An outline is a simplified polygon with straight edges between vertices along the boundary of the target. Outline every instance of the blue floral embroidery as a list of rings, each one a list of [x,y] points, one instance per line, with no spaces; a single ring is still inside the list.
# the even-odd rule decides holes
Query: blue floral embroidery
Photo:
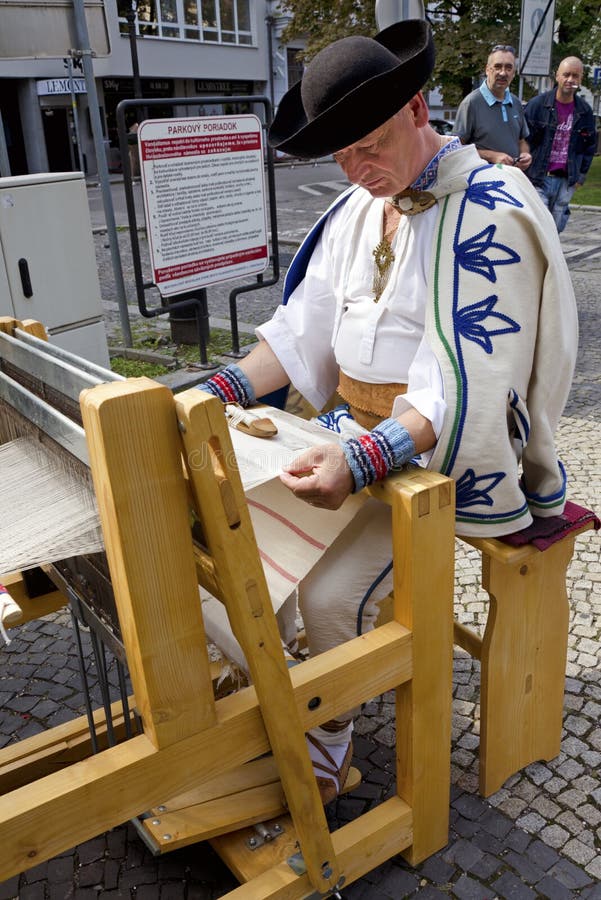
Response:
[[[349,404],[340,404],[329,412],[317,416],[316,420],[319,425],[329,430],[341,434],[343,426],[341,423],[345,420],[355,421],[350,412],[350,408]]]
[[[478,183],[471,183],[467,190],[467,196],[469,200],[477,204],[482,205],[489,209],[494,210],[496,203],[505,203],[515,206],[519,208],[523,208],[523,204],[519,201],[510,195],[508,191],[502,189],[506,182],[500,180],[498,181],[486,181]]]
[[[456,250],[457,263],[465,269],[481,275],[494,283],[497,279],[495,266],[512,264],[521,261],[518,253],[506,246],[493,241],[496,225],[489,225],[479,233],[458,244]],[[498,250],[501,254],[496,258],[490,255],[491,250]]]
[[[473,469],[468,468],[456,483],[456,506],[463,509],[472,506],[483,504],[489,506],[493,506],[494,502],[490,493],[505,476],[503,472],[491,473],[486,475],[476,476]]]
[[[490,355],[493,351],[492,336],[496,335],[519,332],[520,328],[519,324],[509,317],[493,310],[498,301],[498,296],[492,295],[483,300],[465,307],[456,313],[456,328],[462,336],[477,343]],[[506,323],[504,327],[489,328],[484,327],[484,321],[494,319]]]

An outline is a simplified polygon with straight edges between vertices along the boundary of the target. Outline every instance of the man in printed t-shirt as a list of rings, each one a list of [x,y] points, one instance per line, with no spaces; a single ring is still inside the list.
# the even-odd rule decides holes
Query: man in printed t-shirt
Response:
[[[533,160],[527,173],[554,219],[559,233],[563,232],[570,214],[569,204],[576,187],[582,184],[591,164],[596,146],[596,135],[592,109],[577,93],[581,85],[583,70],[583,63],[577,57],[568,57],[561,62],[557,70],[555,88],[530,100],[525,109],[525,115],[530,131],[529,141]]]

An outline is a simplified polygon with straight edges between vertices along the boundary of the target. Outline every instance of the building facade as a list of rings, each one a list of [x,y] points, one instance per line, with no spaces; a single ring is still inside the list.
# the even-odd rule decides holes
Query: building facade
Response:
[[[152,117],[239,113],[245,110],[227,103],[227,96],[259,95],[268,97],[273,106],[303,72],[296,58],[301,47],[283,47],[278,39],[287,20],[276,11],[278,0],[139,0],[105,0],[101,28],[90,28],[90,13],[87,14],[94,73],[103,130],[104,150],[111,173],[121,171],[115,112],[119,101],[140,96],[147,98],[195,98],[196,102],[181,107],[171,104],[152,106]],[[0,147],[0,163],[5,160],[3,175],[80,170],[92,176],[97,168],[85,80],[81,71],[76,47],[67,46],[73,40],[68,36],[46,56],[46,42],[55,41],[54,22],[38,10],[29,13],[15,0],[0,0],[0,33],[22,22],[18,32],[30,35],[17,46],[21,58],[6,58],[14,52],[15,39],[0,40]],[[203,106],[202,97],[224,97],[223,104]],[[129,125],[136,120],[132,109]],[[133,25],[135,39],[129,34]]]

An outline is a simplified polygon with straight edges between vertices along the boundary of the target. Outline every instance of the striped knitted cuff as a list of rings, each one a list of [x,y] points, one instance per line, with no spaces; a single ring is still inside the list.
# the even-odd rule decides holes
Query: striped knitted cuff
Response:
[[[244,408],[253,404],[256,398],[252,385],[242,370],[235,364],[231,364],[206,381],[198,385],[199,389],[213,394],[224,403],[237,403]]]
[[[369,433],[342,443],[341,445],[355,483],[354,493],[375,482],[384,479],[390,470],[400,468],[414,456],[416,451],[414,442],[406,428],[392,417],[384,420]]]

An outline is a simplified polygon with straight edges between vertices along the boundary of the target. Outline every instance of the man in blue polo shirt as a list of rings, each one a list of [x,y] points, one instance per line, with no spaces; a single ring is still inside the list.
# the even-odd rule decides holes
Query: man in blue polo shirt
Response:
[[[482,85],[464,98],[459,107],[456,118],[454,131],[464,144],[475,144],[480,156],[488,162],[514,165],[523,170],[527,169],[532,161],[527,140],[529,132],[519,98],[508,90],[516,72],[515,49],[508,45],[496,45],[489,55],[486,70],[486,78]]]

